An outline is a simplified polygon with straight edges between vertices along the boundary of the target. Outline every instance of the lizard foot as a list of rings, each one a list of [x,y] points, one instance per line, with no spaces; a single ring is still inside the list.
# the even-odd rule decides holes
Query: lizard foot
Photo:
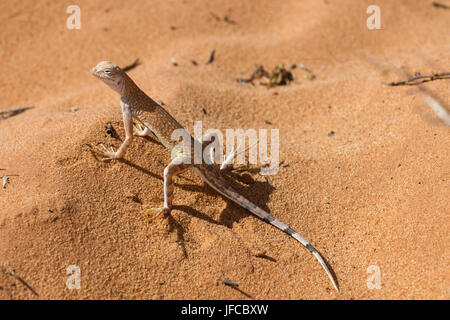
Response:
[[[95,146],[91,144],[87,143],[86,146],[86,150],[91,152],[95,157],[98,160],[104,162],[112,160],[115,158],[115,152],[112,146],[108,149],[105,145],[101,143]]]
[[[158,217],[161,213],[166,214],[170,213],[171,209],[164,207],[160,207],[158,208],[150,208],[144,211],[144,214],[148,216],[148,221],[151,221]]]

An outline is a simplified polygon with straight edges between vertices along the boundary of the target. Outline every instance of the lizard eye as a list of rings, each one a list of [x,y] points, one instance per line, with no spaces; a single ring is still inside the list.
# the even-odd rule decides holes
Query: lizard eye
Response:
[[[104,71],[106,74],[110,74],[112,72],[110,70],[106,70]]]

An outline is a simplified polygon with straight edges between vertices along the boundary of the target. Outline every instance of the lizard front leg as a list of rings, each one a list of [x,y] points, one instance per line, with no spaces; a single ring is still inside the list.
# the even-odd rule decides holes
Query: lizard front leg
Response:
[[[125,139],[117,151],[112,148],[108,149],[102,144],[97,145],[99,146],[94,146],[90,144],[87,144],[88,150],[92,152],[100,161],[107,161],[115,159],[119,159],[123,157],[133,139],[133,125],[131,109],[128,105],[122,103],[122,108],[123,118],[125,133]]]
[[[218,140],[218,137],[216,133],[208,133],[203,136],[200,141],[203,145],[203,147],[209,148],[209,160],[211,164],[215,164],[216,162],[216,151],[214,147],[214,143]],[[228,156],[224,157],[221,155],[219,156],[224,158],[220,166],[219,172],[224,173],[232,170],[233,169],[234,157],[235,157],[234,146]],[[214,140],[208,144],[207,143],[209,140],[210,142],[212,137],[214,137]]]
[[[186,163],[183,163],[183,160],[187,160],[182,157],[178,157],[173,159],[169,165],[167,165],[164,171],[164,203],[163,207],[155,208],[151,208],[143,212],[148,215],[153,215],[152,219],[156,218],[156,217],[162,213],[170,213],[172,208],[173,192],[174,192],[173,177],[174,176],[181,173],[186,170],[191,166],[190,161]]]

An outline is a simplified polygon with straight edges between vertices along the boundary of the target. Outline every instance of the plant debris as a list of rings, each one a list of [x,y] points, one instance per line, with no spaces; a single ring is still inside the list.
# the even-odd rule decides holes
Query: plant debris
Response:
[[[14,269],[12,269],[9,274],[18,280],[26,287],[35,295],[38,296],[38,293],[24,280],[18,275]]]
[[[449,79],[450,79],[450,72],[439,73],[435,73],[430,75],[423,75],[419,72],[415,72],[415,76],[409,79],[395,82],[392,82],[385,85],[392,86],[409,85],[409,86],[422,84],[423,83],[436,80]]]
[[[222,20],[219,16],[212,12],[210,12],[211,16],[217,21],[223,21],[229,24],[235,25],[236,23],[235,21],[230,19],[229,17],[225,15]]]
[[[386,85],[392,86],[407,85],[411,86],[416,85],[416,88],[422,92],[425,96],[425,102],[446,125],[450,126],[450,113],[448,112],[449,108],[443,99],[438,95],[428,88],[424,87],[422,83],[434,80],[443,79],[449,79],[449,73],[436,73],[430,76],[424,76],[417,72],[415,74],[412,78],[408,73],[400,69],[389,63],[382,62],[373,57],[367,57],[369,62],[385,74],[391,71],[395,72],[397,75],[409,77],[409,79],[388,84]]]
[[[283,160],[281,161],[279,166],[285,168],[285,167],[289,167],[289,163],[286,162],[288,161]]]
[[[9,109],[0,111],[0,120],[3,119],[9,118],[19,114],[29,109],[35,108],[32,106],[26,106],[28,107],[23,107],[19,108]]]
[[[252,298],[249,294],[245,292],[240,289],[238,284],[233,282],[229,280],[223,280],[222,283],[233,288],[234,289],[238,291],[242,294],[248,298],[252,299]]]
[[[223,21],[230,24],[235,25],[236,23],[235,21],[230,19],[228,16],[224,16]]]
[[[450,9],[450,6],[449,5],[441,4],[443,3],[433,2],[432,5],[436,8],[446,9]]]
[[[190,60],[193,65],[196,66],[198,65],[197,61],[192,59]]]
[[[313,80],[317,77],[316,76],[309,68],[302,64],[300,64],[299,67],[303,70],[307,72],[306,78],[309,80]],[[297,65],[292,65],[295,66]],[[292,70],[292,67],[291,68]],[[295,70],[295,67],[294,68]]]
[[[261,81],[260,84],[266,86],[270,88],[277,86],[283,86],[289,84],[295,80],[294,74],[292,72],[293,68],[286,69],[283,64],[279,64],[281,65],[275,67],[272,72],[266,71],[262,65],[258,66],[254,72],[253,72],[249,78],[237,78],[238,82],[243,84],[250,83],[254,85],[253,81],[256,79],[262,79],[266,82]]]
[[[215,49],[213,49],[210,54],[210,56],[207,62],[206,63],[206,64],[210,64],[214,61],[215,55]]]
[[[233,282],[229,280],[223,280],[222,283],[228,286],[229,286],[236,288],[240,286],[238,284]]]
[[[212,12],[210,12],[211,15],[215,20],[220,21],[221,19],[219,16]]]

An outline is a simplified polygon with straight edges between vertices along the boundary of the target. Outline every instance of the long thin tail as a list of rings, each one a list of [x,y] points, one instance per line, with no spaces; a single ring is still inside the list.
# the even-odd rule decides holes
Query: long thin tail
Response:
[[[298,241],[309,250],[321,265],[327,274],[335,289],[339,291],[337,284],[332,274],[323,258],[313,246],[298,233],[282,222],[276,219],[271,215],[255,205],[235,191],[222,180],[217,174],[217,173],[207,167],[202,167],[200,168],[196,167],[195,170],[203,179],[210,186],[221,194],[254,214],[266,222],[278,228]]]

